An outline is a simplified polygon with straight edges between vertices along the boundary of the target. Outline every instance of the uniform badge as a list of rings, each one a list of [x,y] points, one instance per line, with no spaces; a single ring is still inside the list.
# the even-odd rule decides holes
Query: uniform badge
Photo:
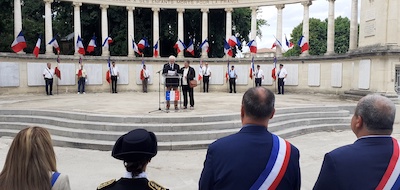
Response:
[[[148,184],[151,189],[156,190],[169,190],[165,188],[153,181],[149,181]]]
[[[115,182],[116,184],[116,180],[114,179],[111,180],[103,183],[101,183],[97,188],[97,190],[99,190],[114,184]]]

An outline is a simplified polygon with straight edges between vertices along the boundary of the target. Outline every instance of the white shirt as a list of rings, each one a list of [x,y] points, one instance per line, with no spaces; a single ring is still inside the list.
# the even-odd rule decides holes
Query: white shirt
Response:
[[[263,78],[264,76],[264,74],[262,70],[260,69],[258,70],[256,70],[255,74],[255,78]]]
[[[229,78],[236,78],[237,74],[236,76],[236,70],[229,70]]]
[[[188,68],[184,68],[183,76],[181,77],[183,77],[182,84],[183,85],[188,85],[187,81],[187,77],[189,69],[189,66]]]
[[[118,76],[119,71],[117,66],[113,66],[115,67],[111,66],[111,76]]]
[[[278,72],[278,78],[286,78],[284,77],[288,74],[287,73],[286,69],[282,67],[283,68],[279,71]]]
[[[50,68],[46,67],[43,72],[44,77],[50,79],[52,79],[55,73],[55,70],[53,68],[49,69]]]
[[[203,67],[202,72],[203,76],[210,76],[211,74],[211,70],[209,66],[205,67]]]
[[[147,69],[143,69],[143,74],[144,78],[149,78],[150,76],[150,74],[148,70]]]

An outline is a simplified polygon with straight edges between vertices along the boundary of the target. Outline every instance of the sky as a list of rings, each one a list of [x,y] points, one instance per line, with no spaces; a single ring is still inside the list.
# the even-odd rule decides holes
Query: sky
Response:
[[[277,14],[277,10],[275,6],[269,6],[267,7],[260,7],[260,11],[257,15],[257,18],[261,18],[267,20],[269,26],[264,26],[261,28],[262,32],[262,37],[261,39],[257,37],[257,42],[258,48],[270,48],[275,40],[273,35],[276,35]],[[292,39],[290,35],[292,31],[296,26],[302,22],[303,16],[303,5],[299,4],[293,4],[285,5],[282,15],[283,15],[283,20],[282,37],[283,41],[282,44],[285,44],[284,39],[284,35],[285,33],[288,39]],[[322,20],[326,19],[328,17],[329,3],[327,0],[317,0],[312,2],[312,4],[310,7],[309,18],[318,18]],[[335,0],[335,18],[341,16],[350,18],[351,14],[351,0]],[[359,0],[359,4],[358,8],[360,8],[360,0]],[[294,39],[295,43],[299,39]],[[286,45],[283,46],[286,48]]]

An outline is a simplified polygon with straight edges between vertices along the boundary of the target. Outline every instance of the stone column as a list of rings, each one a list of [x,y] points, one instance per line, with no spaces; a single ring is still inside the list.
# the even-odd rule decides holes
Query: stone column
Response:
[[[255,40],[255,39],[257,35],[257,13],[258,7],[251,7],[252,12],[251,17],[251,39],[249,40]]]
[[[127,40],[128,38],[128,57],[134,57],[135,55],[133,48],[133,44],[132,39],[134,36],[134,16],[133,12],[135,8],[133,7],[126,7],[128,12],[128,35]]]
[[[358,0],[352,0],[351,15],[350,33],[349,47],[349,51],[351,51],[357,49],[358,30]]]
[[[279,4],[281,5],[276,5],[277,11],[277,28],[276,37],[282,44],[282,11],[285,6],[284,4]],[[276,46],[276,57],[281,57],[282,55],[282,47]]]
[[[180,8],[177,9],[178,15],[178,38],[184,42],[184,19],[183,14],[185,10],[186,9]],[[179,59],[180,58],[184,57],[184,51],[181,51],[178,55]]]
[[[153,14],[153,46],[157,43],[157,40],[159,40],[159,14],[160,8],[152,8]],[[161,45],[160,47],[160,41],[158,42],[159,52],[159,57],[161,57],[160,55],[161,47],[160,49]],[[153,52],[154,52],[154,48],[153,47]],[[154,55],[153,56],[154,58]]]
[[[233,8],[225,8],[226,14],[226,38],[225,40],[229,41],[228,40],[232,34],[232,16]]]
[[[14,0],[14,35],[16,39],[19,33],[22,29],[22,15],[21,4],[21,0]],[[25,53],[22,51],[18,53]]]
[[[108,36],[108,19],[107,10],[109,7],[109,5],[100,5],[101,11],[101,24],[102,30],[101,28],[102,34],[102,39],[101,43],[105,42],[104,41]],[[109,56],[110,54],[109,48],[102,47],[102,56]]]
[[[308,2],[304,2],[300,3],[304,6],[303,21],[303,35],[309,44],[309,7],[312,3],[312,1],[306,1]],[[308,56],[309,54],[309,50],[302,52],[301,56]]]
[[[80,14],[80,6],[82,6],[82,3],[78,2],[73,2],[74,10],[74,34],[75,38],[74,39],[75,55],[79,55],[78,50],[78,48],[76,48],[76,44],[78,37],[81,33],[81,29]]]
[[[334,50],[335,28],[335,19],[334,15],[335,11],[335,7],[334,6],[335,0],[328,0],[329,2],[329,8],[328,23],[327,40],[327,50],[326,55],[330,55],[334,54]]]
[[[202,42],[204,42],[204,40],[208,39],[208,17],[209,9],[207,8],[203,8],[201,9],[202,15]],[[207,52],[202,50],[202,56],[200,57],[205,58],[209,57]]]
[[[45,4],[45,45],[46,49],[45,53],[48,55],[53,54],[53,46],[48,44],[52,39],[53,38],[52,27],[52,18],[51,7],[51,3],[54,1],[52,0],[44,0]]]

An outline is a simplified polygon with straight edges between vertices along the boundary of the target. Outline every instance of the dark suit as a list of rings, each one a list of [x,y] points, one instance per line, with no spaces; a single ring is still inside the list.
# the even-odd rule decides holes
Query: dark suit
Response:
[[[393,147],[392,138],[388,137],[368,137],[359,139],[353,144],[338,148],[326,154],[322,166],[318,179],[314,187],[315,190],[359,190],[375,189],[381,180],[387,168],[393,152]]]
[[[101,188],[98,188],[98,190],[133,190],[131,189],[140,190],[153,190],[153,188],[158,187],[153,185],[153,186],[149,183],[148,179],[144,178],[133,179],[127,178],[122,178],[117,181],[106,186]],[[165,190],[165,188],[161,187],[160,186],[160,190]]]
[[[237,133],[220,139],[211,144],[208,149],[203,171],[200,178],[199,185],[199,190],[248,190],[254,183],[265,168],[271,153],[272,147],[272,135],[264,126],[249,125],[245,126]],[[277,189],[282,190],[296,190],[300,189],[299,150],[291,144],[291,154],[287,169]]]
[[[189,65],[189,69],[186,77],[187,83],[187,85],[183,85],[183,80],[185,80],[184,71],[185,68],[183,66],[180,71],[180,72],[182,75],[182,87],[184,102],[184,107],[187,107],[188,102],[188,98],[187,96],[189,92],[190,104],[190,106],[194,107],[194,101],[193,88],[190,88],[190,81],[194,79],[196,75],[195,70],[191,67]]]
[[[170,63],[166,63],[165,65],[164,63],[163,70],[163,75],[167,75],[168,71],[176,71],[178,73],[180,70],[180,68],[178,64],[174,63],[172,68],[170,65]],[[179,79],[177,78],[167,78],[165,82],[166,86],[169,87],[178,87],[179,85]],[[178,76],[177,74],[174,76]]]

